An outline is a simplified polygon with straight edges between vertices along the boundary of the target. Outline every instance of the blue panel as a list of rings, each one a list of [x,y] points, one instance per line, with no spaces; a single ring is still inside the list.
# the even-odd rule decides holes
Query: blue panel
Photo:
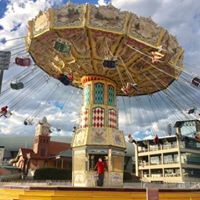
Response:
[[[91,87],[91,85],[86,85],[88,86],[84,87],[84,105],[89,105],[90,103]]]
[[[108,105],[113,106],[115,106],[115,91],[113,86],[109,85],[108,88]]]
[[[94,86],[94,104],[104,104],[104,84],[100,83],[95,83]]]

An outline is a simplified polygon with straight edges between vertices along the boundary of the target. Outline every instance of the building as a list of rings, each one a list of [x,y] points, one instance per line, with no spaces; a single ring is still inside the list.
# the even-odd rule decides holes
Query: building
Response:
[[[11,134],[12,135],[0,134],[0,146],[4,146],[4,154],[3,159],[4,163],[8,162],[9,160],[15,158],[17,155],[20,147],[21,148],[25,148],[32,149],[34,140],[34,134],[32,135],[16,135],[18,136]],[[71,143],[71,137],[63,136],[51,136],[51,141],[67,143],[67,144]]]
[[[3,158],[5,166],[7,162],[12,159],[15,159],[18,153],[20,148],[25,149],[32,149],[34,141],[34,139],[33,135],[17,135],[17,138],[12,135],[6,135],[0,134],[0,145],[4,146],[4,154]],[[62,161],[63,163],[64,168],[69,168],[65,165],[70,165],[72,158],[72,154],[71,150],[65,150],[67,151],[62,151],[55,155],[51,157],[49,157],[49,160],[54,160],[54,166],[57,167],[62,166]],[[127,147],[124,160],[124,171],[130,174],[134,171],[135,172],[133,169],[135,165],[134,160],[134,150],[135,150],[132,144],[128,143],[126,143],[126,147]],[[72,139],[72,137],[68,136],[51,136],[50,141],[52,142],[56,142],[61,143],[59,142],[70,144]],[[70,160],[69,162],[63,161],[61,160]]]
[[[3,162],[4,152],[5,149],[4,146],[0,146],[0,166],[1,166]]]
[[[175,127],[178,134],[170,136],[160,137],[156,143],[154,139],[142,140],[137,142],[137,145],[135,145],[136,153],[135,157],[136,161],[136,175],[140,177],[142,181],[149,182],[165,182],[170,183],[174,182],[178,183],[189,182],[200,182],[200,143],[197,137],[199,129],[199,120],[192,120],[190,121],[186,121],[176,122]]]
[[[21,169],[24,174],[27,175],[27,174],[32,175],[37,168],[47,167],[51,167],[64,168],[71,170],[71,156],[67,156],[69,155],[63,152],[67,151],[71,151],[70,148],[70,143],[59,142],[51,141],[50,132],[50,126],[48,123],[46,118],[44,117],[42,121],[40,121],[36,127],[36,129],[33,144],[33,148],[20,148],[15,158],[10,161],[13,165]]]

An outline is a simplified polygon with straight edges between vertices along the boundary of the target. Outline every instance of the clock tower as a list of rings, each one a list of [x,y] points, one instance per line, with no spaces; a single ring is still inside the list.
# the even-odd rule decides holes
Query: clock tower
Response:
[[[50,127],[51,127],[49,123],[48,122],[46,117],[44,117],[37,125],[35,130],[35,134],[33,148],[34,153],[42,157],[46,157],[48,154],[48,150],[50,139]]]

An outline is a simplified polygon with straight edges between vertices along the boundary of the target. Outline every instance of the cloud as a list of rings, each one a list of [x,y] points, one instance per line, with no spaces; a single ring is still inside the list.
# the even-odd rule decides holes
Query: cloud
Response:
[[[112,4],[117,7],[123,10],[127,10],[131,11],[140,16],[144,16],[148,17],[150,16],[155,22],[164,27],[172,34],[176,36],[178,40],[181,45],[185,50],[185,57],[184,62],[187,70],[191,72],[192,71],[196,71],[199,75],[200,71],[198,64],[200,61],[200,39],[199,41],[200,33],[200,25],[199,27],[200,19],[200,3],[195,0],[189,0],[191,1],[183,0],[175,0],[177,1],[169,0],[162,0],[164,1],[156,0],[151,0],[151,2],[147,0],[112,0]]]
[[[109,4],[111,2],[108,0],[98,0],[98,5],[99,5],[103,6],[104,4],[104,6]]]
[[[0,39],[5,37],[7,41],[8,40],[14,38],[25,36],[25,35],[27,31],[27,22],[36,16],[39,12],[47,9],[53,6],[59,5],[64,1],[60,0],[39,0],[35,1],[27,0],[19,0],[17,1],[13,0],[9,0],[7,6],[6,10],[4,14],[4,17],[0,19],[0,25],[5,28],[1,31]],[[6,44],[1,45],[0,49],[3,49],[12,47],[16,45],[16,41],[13,41]],[[21,42],[23,43],[23,39],[17,43],[17,44]],[[17,31],[9,31],[16,29],[17,26]]]

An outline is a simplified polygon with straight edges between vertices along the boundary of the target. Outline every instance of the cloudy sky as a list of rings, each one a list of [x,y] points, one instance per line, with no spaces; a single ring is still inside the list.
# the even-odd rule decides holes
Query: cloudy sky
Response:
[[[0,134],[34,134],[34,126],[24,126],[23,122],[26,118],[33,119],[33,123],[37,123],[38,119],[46,115],[53,128],[53,135],[71,135],[71,130],[78,120],[81,103],[81,91],[73,88],[60,85],[56,80],[50,79],[39,69],[34,70],[34,66],[26,70],[14,64],[14,58],[18,55],[26,55],[23,38],[27,32],[27,21],[33,18],[37,15],[40,10],[45,10],[50,7],[57,7],[66,3],[66,0],[0,0],[0,50],[11,50],[12,54],[10,66],[9,70],[5,71],[2,90],[3,92],[0,96],[0,106],[9,105],[13,113],[11,117],[6,119],[2,117],[0,119]],[[118,98],[118,103],[120,112],[119,116],[120,128],[126,134],[131,133],[137,138],[148,137],[155,133],[162,135],[166,134],[168,124],[173,124],[177,120],[181,120],[189,118],[195,118],[198,116],[199,100],[200,95],[199,90],[193,87],[189,84],[193,78],[200,74],[200,68],[198,64],[200,60],[200,1],[194,0],[117,0],[108,1],[102,0],[97,1],[93,0],[72,0],[73,3],[90,3],[98,5],[103,5],[110,3],[122,10],[128,10],[140,16],[151,17],[155,22],[164,27],[172,34],[176,36],[180,44],[185,49],[184,60],[185,72],[179,81],[175,81],[168,91],[146,97],[124,98]],[[22,78],[26,86],[23,91],[14,91],[9,89],[10,82]],[[186,111],[192,107],[197,108],[197,112],[192,115],[188,116]]]

